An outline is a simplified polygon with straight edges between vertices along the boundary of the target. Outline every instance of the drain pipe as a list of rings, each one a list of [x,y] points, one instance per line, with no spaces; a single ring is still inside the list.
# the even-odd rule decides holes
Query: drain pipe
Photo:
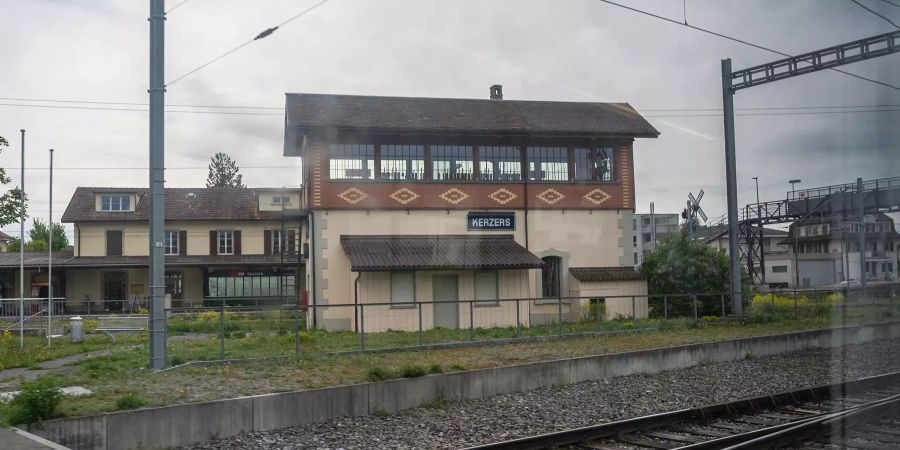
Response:
[[[359,317],[358,308],[356,307],[359,303],[359,284],[361,272],[357,272],[357,275],[354,281],[354,306],[355,304],[354,311],[354,327],[356,332],[359,332]]]
[[[524,223],[525,245],[526,250],[529,250],[529,237],[528,214],[528,186],[529,168],[527,156],[527,147],[525,146],[520,147],[522,154],[522,159],[524,162],[523,178],[524,192]]]

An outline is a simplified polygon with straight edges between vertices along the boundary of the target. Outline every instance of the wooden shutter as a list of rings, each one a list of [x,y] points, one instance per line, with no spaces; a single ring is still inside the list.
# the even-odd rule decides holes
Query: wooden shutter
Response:
[[[187,230],[180,230],[178,235],[179,245],[179,255],[183,256],[187,256]]]
[[[240,230],[236,230],[234,231],[233,232],[233,250],[234,255],[241,255],[241,234]]]
[[[264,230],[264,255],[272,255],[272,230]]]
[[[288,254],[293,255],[297,253],[296,230],[286,230],[287,236],[287,245],[286,249]]]
[[[107,256],[121,256],[123,253],[123,235],[121,230],[106,230],[106,252]]]
[[[218,255],[218,234],[217,230],[210,230],[209,235],[210,250],[209,255]]]

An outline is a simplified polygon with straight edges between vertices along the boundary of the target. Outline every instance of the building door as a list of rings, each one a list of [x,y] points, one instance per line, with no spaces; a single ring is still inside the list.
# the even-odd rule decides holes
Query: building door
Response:
[[[458,275],[433,275],[433,301],[438,302],[449,302],[447,303],[436,303],[433,305],[434,327],[440,327],[454,329],[459,327],[458,280]]]
[[[124,272],[107,272],[103,274],[103,294],[104,306],[111,311],[117,311],[122,309],[123,303],[127,298],[127,274]]]

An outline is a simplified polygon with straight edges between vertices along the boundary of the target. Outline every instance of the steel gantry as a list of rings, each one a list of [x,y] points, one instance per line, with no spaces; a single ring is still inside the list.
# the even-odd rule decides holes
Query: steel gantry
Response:
[[[729,252],[731,261],[730,277],[732,309],[734,315],[742,315],[741,274],[739,235],[739,216],[737,198],[734,116],[733,96],[736,91],[763,84],[887,55],[900,51],[900,31],[894,31],[819,50],[732,72],[730,59],[721,60],[724,123]]]

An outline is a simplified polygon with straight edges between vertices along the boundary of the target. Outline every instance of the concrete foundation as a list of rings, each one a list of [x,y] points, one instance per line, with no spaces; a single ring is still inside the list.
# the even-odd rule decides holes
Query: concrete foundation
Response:
[[[451,400],[469,400],[505,393],[641,373],[652,373],[710,363],[731,361],[810,349],[838,347],[900,337],[900,321],[882,324],[858,326],[653,349],[542,362],[347,386],[255,396],[224,400],[112,413],[89,417],[46,421],[41,430],[33,429],[29,431],[74,449],[119,450],[164,448],[236,435],[244,432],[265,430],[321,422],[340,417],[397,412],[440,398]]]

